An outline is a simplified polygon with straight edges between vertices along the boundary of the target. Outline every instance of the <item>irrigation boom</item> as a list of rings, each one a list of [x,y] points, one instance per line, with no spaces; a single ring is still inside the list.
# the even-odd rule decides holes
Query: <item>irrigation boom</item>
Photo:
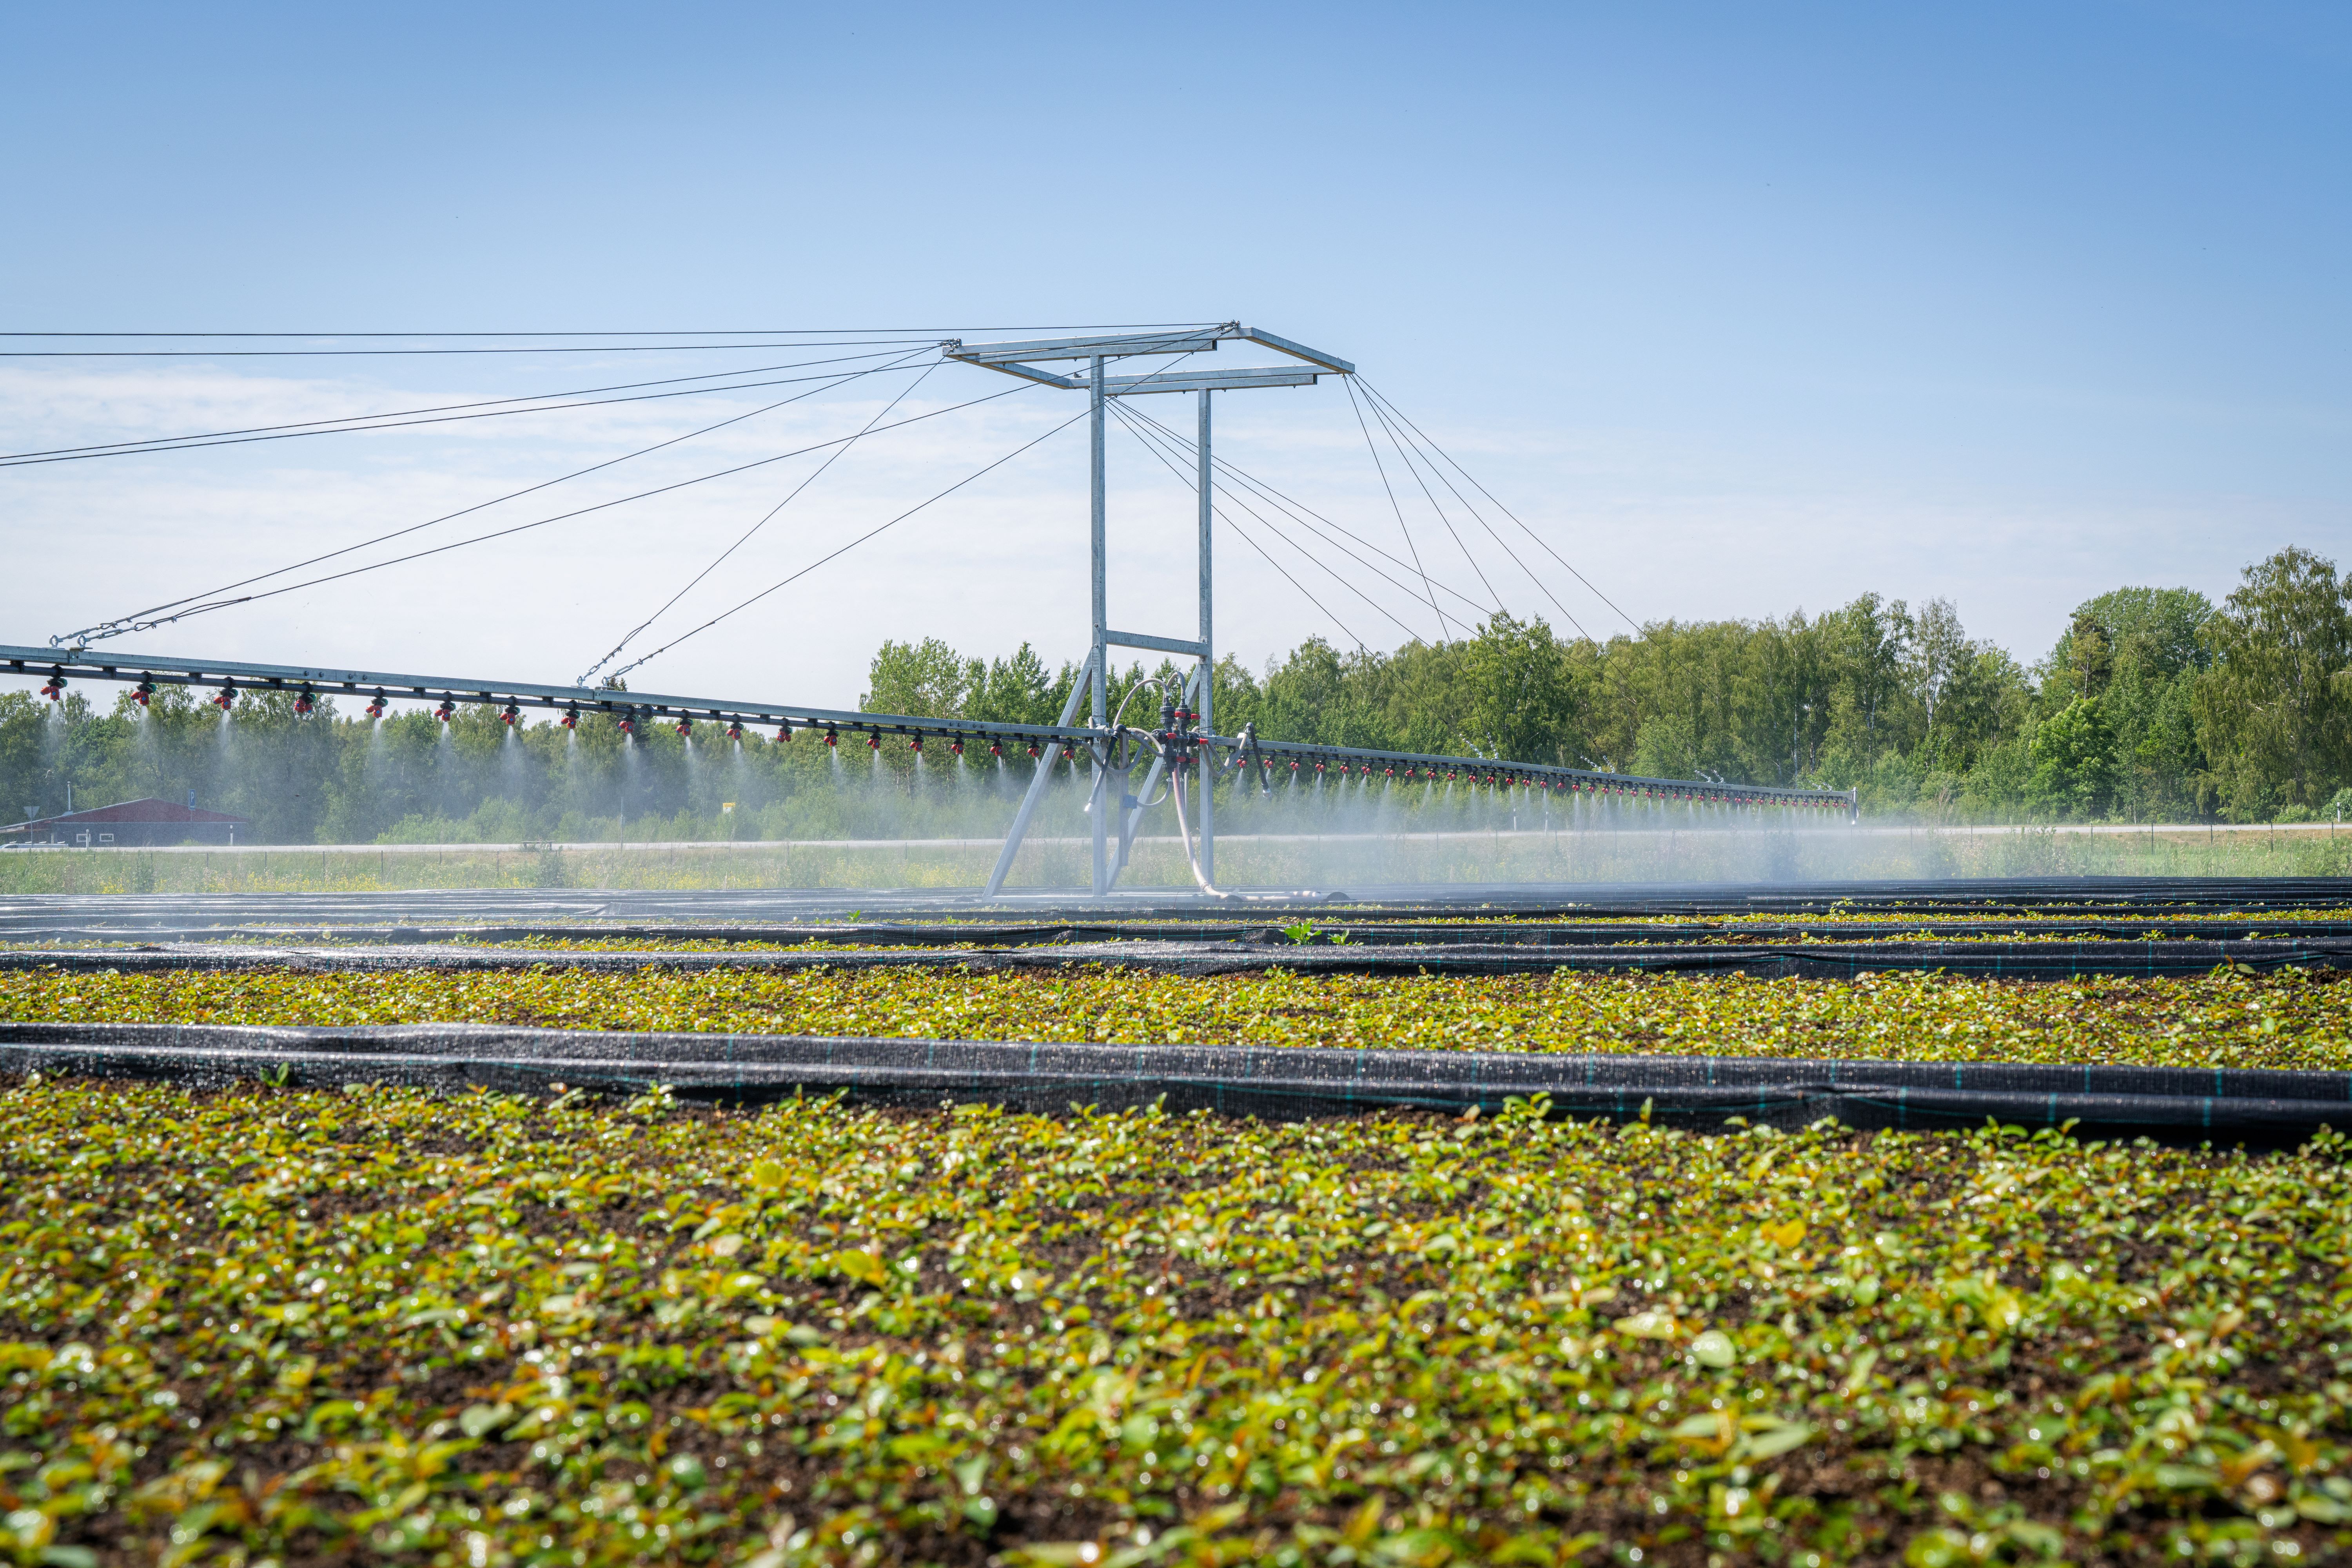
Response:
[[[606,714],[629,733],[659,721],[689,734],[697,721],[715,722],[739,739],[746,724],[775,724],[782,742],[794,727],[824,729],[829,745],[847,728],[878,748],[882,732],[947,740],[958,752],[966,740],[1024,746],[1038,762],[985,887],[991,898],[1002,888],[1056,763],[1083,752],[1089,764],[1094,895],[1107,895],[1125,864],[1146,806],[1165,779],[1196,880],[1214,895],[1214,779],[1230,769],[1243,786],[1264,789],[1273,776],[1370,775],[1546,791],[1636,804],[1856,810],[1854,793],[1657,778],[1485,758],[1308,744],[1215,733],[1213,534],[1217,514],[1211,413],[1214,393],[1312,386],[1323,376],[1353,377],[1355,363],[1260,329],[1228,321],[1213,326],[992,342],[940,342],[940,359],[1089,397],[1091,633],[1087,655],[1056,724],[1013,724],[496,680],[215,661],[96,657],[75,633],[46,648],[0,646],[0,658],[11,671],[50,676],[46,693],[56,700],[69,679],[135,682],[142,700],[160,684],[219,685],[215,700],[226,711],[241,691],[292,692],[296,717],[308,717],[319,697],[343,693],[370,699],[367,711],[379,717],[392,700],[438,701],[436,716],[447,722],[461,703],[494,705],[512,725],[525,708],[562,710],[567,727],[584,715]],[[1118,399],[1187,393],[1197,398],[1197,636],[1115,630],[1108,610],[1106,416]],[[1157,728],[1128,727],[1112,712],[1111,648],[1125,647],[1184,657],[1192,667],[1177,686],[1163,686]],[[1286,363],[1213,369],[1193,361],[1225,345],[1274,351]],[[1111,793],[1112,777],[1128,773],[1149,755],[1151,768],[1137,795]],[[1111,363],[1166,361],[1142,374],[1108,374]],[[1190,795],[1200,835],[1196,854],[1183,803]]]
[[[312,700],[332,696],[558,710],[647,722],[748,724],[1060,746],[1109,770],[1123,736],[1144,733],[1133,728],[1012,723],[827,709],[788,702],[733,700],[472,678],[440,677],[375,670],[154,658],[131,660],[88,652],[0,645],[0,660],[9,673],[51,677],[56,691],[71,680],[218,688],[226,693],[286,693]],[[1238,766],[1262,753],[1265,772],[1328,772],[1444,776],[1480,784],[1643,798],[1759,806],[1853,809],[1852,793],[1650,777],[1474,757],[1332,746],[1187,731],[1185,743],[1226,753],[1225,765]]]

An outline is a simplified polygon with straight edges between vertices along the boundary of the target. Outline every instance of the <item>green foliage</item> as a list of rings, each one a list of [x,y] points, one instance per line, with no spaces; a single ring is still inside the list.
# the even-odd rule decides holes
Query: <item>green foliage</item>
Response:
[[[2115,742],[2098,699],[2078,699],[2035,728],[2029,746],[2034,765],[2031,786],[2037,800],[2068,816],[2095,816],[2105,805],[2114,786]]]
[[[886,640],[874,655],[869,670],[868,689],[858,700],[857,707],[863,711],[936,717],[961,717],[965,712],[966,699],[985,683],[987,668],[980,660],[961,658],[945,641],[932,637],[914,645]]]
[[[2352,1174],[2334,1151],[2250,1158],[2021,1135],[1686,1134],[1547,1120],[1524,1105],[1492,1121],[1394,1116],[1277,1126],[1162,1114],[1019,1116],[983,1108],[870,1113],[798,1101],[759,1113],[637,1115],[583,1100],[42,1082],[0,1093],[0,1552],[19,1562],[863,1564],[882,1562],[1165,1564],[1682,1562],[2324,1562],[2352,1546],[2341,1284]]]
[[[2231,816],[2242,820],[2265,818],[2287,805],[2316,805],[2329,797],[2352,771],[2352,588],[2337,577],[2333,562],[2293,547],[2245,570],[2243,584],[2200,630],[2200,644],[2211,655],[2212,668],[2198,684],[2193,705],[2210,765],[2208,785]]]
[[[2352,781],[2352,595],[2328,561],[2294,547],[2255,564],[2219,611],[2193,590],[2122,587],[2083,603],[2048,656],[2032,668],[1967,633],[1953,605],[1861,597],[1825,613],[1748,621],[1657,622],[1601,642],[1499,614],[1454,641],[1347,652],[1312,637],[1255,677],[1228,655],[1214,669],[1213,725],[1229,735],[1254,721],[1265,739],[1576,765],[1650,775],[1859,789],[1866,811],[1968,817],[2048,816],[2179,820],[2216,810],[2235,820],[2271,820],[2290,807],[2315,813]],[[68,779],[84,805],[158,794],[251,816],[253,842],[522,841],[630,837],[893,837],[919,829],[837,789],[821,750],[751,739],[721,767],[707,729],[693,756],[661,725],[625,750],[609,719],[589,717],[573,736],[541,722],[513,737],[488,705],[468,705],[446,729],[416,713],[375,725],[337,719],[332,700],[305,724],[284,692],[243,695],[229,725],[198,695],[166,686],[144,714],[124,697],[101,717],[79,688],[54,710],[21,693],[0,694],[0,814],[60,812]],[[1027,724],[1054,722],[1076,681],[1076,664],[1050,668],[1032,646],[986,661],[932,638],[879,647],[860,700],[869,710]],[[1111,707],[1148,674],[1139,662],[1112,676]]]
[[[508,972],[280,973],[0,972],[0,1021],[105,1018],[124,1022],[331,1026],[440,1022],[630,1030],[1320,1047],[1814,1057],[2352,1070],[2352,989],[2293,972],[2260,976],[2222,972],[2197,980],[2088,979],[2063,984],[1884,973],[1864,984],[1734,977],[1703,981],[1629,975],[1385,978],[1272,973],[1192,978],[1081,966],[1055,972],[884,969],[595,973],[530,965],[525,951]],[[1302,921],[1284,932],[1295,943],[1316,941],[1314,926]]]

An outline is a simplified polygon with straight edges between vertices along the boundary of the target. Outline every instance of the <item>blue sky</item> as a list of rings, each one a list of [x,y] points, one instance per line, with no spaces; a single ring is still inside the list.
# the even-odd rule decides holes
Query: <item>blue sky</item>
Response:
[[[2228,591],[2243,563],[2291,542],[2352,558],[2350,12],[2256,5],[985,7],[12,7],[0,83],[10,243],[0,248],[0,326],[21,331],[365,331],[1007,326],[1238,318],[1344,354],[1638,620],[1826,608],[1860,592],[1954,599],[1971,629],[2034,658],[2082,597],[2126,582]],[[210,563],[268,565],[667,426],[561,427],[554,419],[499,434],[332,437],[286,450],[0,470],[0,526],[14,542],[74,530],[110,563],[0,590],[0,641],[28,641],[192,587]],[[788,695],[846,701],[878,637],[939,634],[976,651],[1075,652],[1084,635],[1082,452],[1072,433],[675,658],[661,689],[701,690],[780,646],[794,649]],[[556,531],[477,570],[404,570],[147,636],[140,648],[544,678],[696,566],[773,495],[750,488],[609,529]],[[37,361],[0,364],[7,448],[197,427],[217,415],[404,406],[409,398],[591,384],[622,363]],[[846,461],[788,516],[744,582],[807,556],[1062,418],[1045,393],[923,446]],[[1219,425],[1252,468],[1397,540],[1342,394],[1228,397]],[[1136,448],[1113,447],[1120,619],[1181,632],[1184,500]],[[1255,664],[1312,631],[1391,647],[1400,626],[1327,585],[1321,612],[1242,548],[1221,546],[1221,640]],[[1495,587],[1512,609],[1610,629],[1607,610],[1562,577]],[[917,395],[942,404],[992,390],[953,370]],[[850,429],[879,405],[847,399],[827,416]]]

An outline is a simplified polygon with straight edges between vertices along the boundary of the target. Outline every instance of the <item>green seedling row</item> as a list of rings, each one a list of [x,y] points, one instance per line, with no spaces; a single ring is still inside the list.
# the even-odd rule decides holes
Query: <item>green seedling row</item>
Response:
[[[1989,1563],[2321,1562],[2352,1552],[2352,1178],[2342,1137],[2273,1157],[2079,1143],[2053,1133],[1724,1135],[1549,1121],[1523,1104],[1490,1121],[1391,1117],[1279,1126],[1159,1114],[862,1113],[812,1101],[751,1113],[686,1112],[657,1091],[629,1106],[394,1091],[214,1093],[36,1080],[0,1095],[0,1553],[23,1563],[866,1564]]]
[[[1145,1043],[1190,1043],[1463,1050],[1685,1054],[2352,1069],[2352,985],[2333,984],[2334,972],[2215,973],[2194,978],[2016,982],[1890,971],[1862,981],[1570,974],[1496,977],[1304,976],[1280,970],[1196,979],[1077,965],[1057,970],[886,969],[595,974],[520,964],[512,971],[247,973],[12,972],[0,974],[0,1019],[296,1025],[469,1022],[572,1028]]]

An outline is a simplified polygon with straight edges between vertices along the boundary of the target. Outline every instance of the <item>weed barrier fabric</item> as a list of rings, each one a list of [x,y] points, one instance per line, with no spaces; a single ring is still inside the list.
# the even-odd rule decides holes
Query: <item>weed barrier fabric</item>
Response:
[[[604,941],[653,945],[671,942],[793,945],[817,942],[873,948],[1027,947],[1103,942],[1231,942],[1280,949],[1293,944],[1283,927],[1258,923],[1104,921],[1021,924],[835,922],[648,926],[614,922],[456,925],[229,926],[137,933],[89,924],[47,928],[37,940],[58,942],[121,942],[141,938],[173,943],[236,942],[298,947],[315,942],[378,946],[451,945]],[[1754,917],[1696,917],[1671,923],[1460,921],[1451,925],[1313,921],[1310,945],[1567,947],[1670,946],[1709,937],[1751,942],[1813,942],[1849,944],[1885,939],[2020,937],[2142,941],[2236,940],[2247,938],[2352,939],[2352,921],[2242,917],[2227,921],[2153,913],[2139,918],[1971,920],[1777,921]]]
[[[1110,1110],[1150,1105],[1285,1120],[1398,1109],[1498,1112],[1508,1099],[1548,1095],[1550,1114],[1715,1129],[1734,1119],[1793,1130],[1830,1117],[1853,1129],[1916,1131],[2001,1125],[2073,1129],[2077,1135],[2273,1147],[2299,1144],[2325,1126],[2352,1126],[2352,1073],[1865,1060],[1468,1053],[575,1031],[465,1025],[320,1027],[56,1023],[0,1025],[0,1070],[159,1079],[202,1089],[262,1080],[305,1088],[370,1084],[545,1093],[555,1084],[604,1094],[636,1093],[661,1083],[689,1098],[742,1104],[836,1092],[862,1101],[905,1105],[982,1102],[1053,1114],[1078,1105]]]
[[[0,952],[0,970],[139,973],[415,972],[474,973],[522,970],[607,973],[781,972],[876,968],[1054,969],[1078,963],[1193,976],[1260,972],[1274,966],[1307,975],[1500,975],[1567,972],[1720,974],[1848,980],[1870,973],[1936,971],[1975,978],[2063,980],[2089,976],[2178,977],[2233,966],[2252,971],[2352,969],[2352,939],[2281,938],[2236,941],[1912,942],[1768,946],[1641,942],[1609,948],[1549,948],[1513,942],[1402,945],[1270,944],[1250,941],[1074,943],[1003,949],[893,949],[793,952],[529,950],[426,946],[224,947],[205,943]]]
[[[424,889],[348,892],[0,895],[0,934],[16,941],[49,940],[87,927],[167,935],[249,922],[292,926],[625,921],[637,924],[791,922],[851,914],[1057,922],[1086,925],[1108,920],[1232,921],[1237,910],[1228,902],[1166,889],[1130,890],[1096,900],[1071,889],[1023,889],[985,901],[975,889]],[[2137,910],[2190,912],[2337,908],[2352,905],[2352,878],[2189,878],[2054,877],[1754,884],[1438,884],[1355,887],[1248,906],[1253,916],[1363,921],[1488,913],[1569,919],[1639,916],[1769,918],[1814,913],[1999,917],[2060,908],[2105,915]],[[291,853],[293,847],[255,847],[253,854]]]

